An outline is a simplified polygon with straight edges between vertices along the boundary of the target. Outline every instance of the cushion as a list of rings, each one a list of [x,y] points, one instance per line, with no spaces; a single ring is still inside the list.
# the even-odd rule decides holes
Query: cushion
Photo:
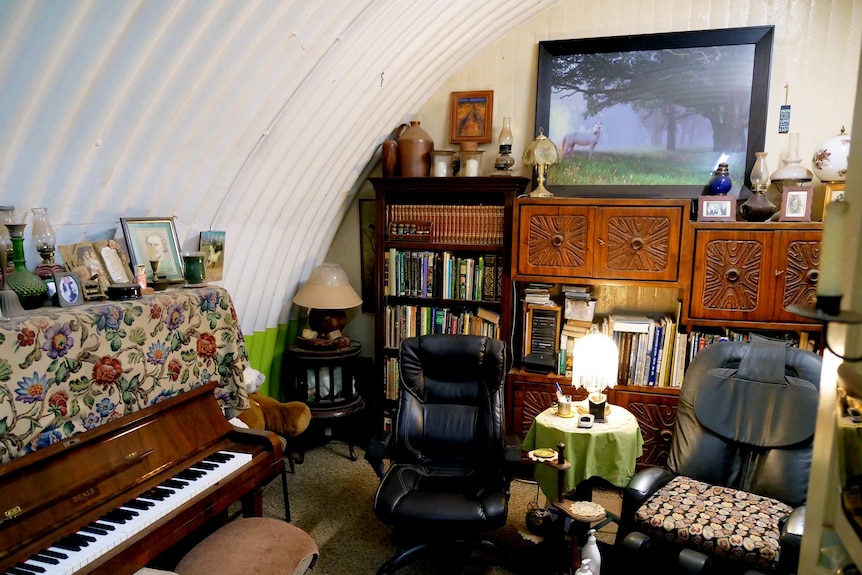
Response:
[[[677,476],[648,499],[637,511],[635,520],[642,531],[670,543],[699,551],[706,554],[744,562],[755,569],[773,570],[778,566],[780,549],[780,526],[793,510],[790,506],[777,500],[730,488],[715,486],[683,476]]]
[[[238,519],[225,525],[206,538],[183,557],[174,570],[180,575],[301,575],[314,566],[320,553],[315,541],[304,531],[286,522],[272,518],[252,517]]]

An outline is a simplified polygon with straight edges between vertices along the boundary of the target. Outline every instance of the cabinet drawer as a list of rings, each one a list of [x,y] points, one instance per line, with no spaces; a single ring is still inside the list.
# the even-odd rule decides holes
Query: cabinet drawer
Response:
[[[524,275],[542,275],[552,277],[592,277],[592,255],[589,248],[594,244],[592,231],[596,220],[596,208],[589,206],[560,206],[529,205],[520,207],[519,222],[519,242],[517,272]]]
[[[679,260],[683,212],[682,208],[615,207],[601,209],[596,241],[597,255],[595,278],[649,281],[677,281],[679,274]]]

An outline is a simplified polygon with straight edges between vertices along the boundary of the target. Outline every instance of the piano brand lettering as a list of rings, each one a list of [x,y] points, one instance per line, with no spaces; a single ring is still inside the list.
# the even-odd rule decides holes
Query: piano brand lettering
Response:
[[[97,487],[92,487],[72,497],[72,500],[75,504],[89,499],[95,495],[99,494],[99,491]]]

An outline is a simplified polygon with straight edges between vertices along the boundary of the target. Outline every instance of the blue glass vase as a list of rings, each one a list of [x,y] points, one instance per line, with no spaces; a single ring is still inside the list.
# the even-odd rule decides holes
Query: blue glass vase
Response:
[[[728,163],[721,162],[714,172],[710,179],[707,190],[707,193],[711,195],[725,195],[732,189],[732,181],[729,175]]]

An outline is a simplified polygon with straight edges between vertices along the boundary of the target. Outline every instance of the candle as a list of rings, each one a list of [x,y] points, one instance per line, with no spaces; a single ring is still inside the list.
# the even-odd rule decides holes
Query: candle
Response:
[[[477,159],[470,158],[466,161],[465,168],[465,175],[469,177],[477,177],[479,170],[479,163]]]
[[[827,204],[824,217],[823,235],[821,245],[817,296],[843,296],[842,281],[842,270],[846,262],[845,248],[846,244],[846,223],[850,205],[845,201],[834,201]]]
[[[448,176],[447,169],[447,163],[444,158],[439,160],[435,160],[432,175],[436,177],[444,177]]]

